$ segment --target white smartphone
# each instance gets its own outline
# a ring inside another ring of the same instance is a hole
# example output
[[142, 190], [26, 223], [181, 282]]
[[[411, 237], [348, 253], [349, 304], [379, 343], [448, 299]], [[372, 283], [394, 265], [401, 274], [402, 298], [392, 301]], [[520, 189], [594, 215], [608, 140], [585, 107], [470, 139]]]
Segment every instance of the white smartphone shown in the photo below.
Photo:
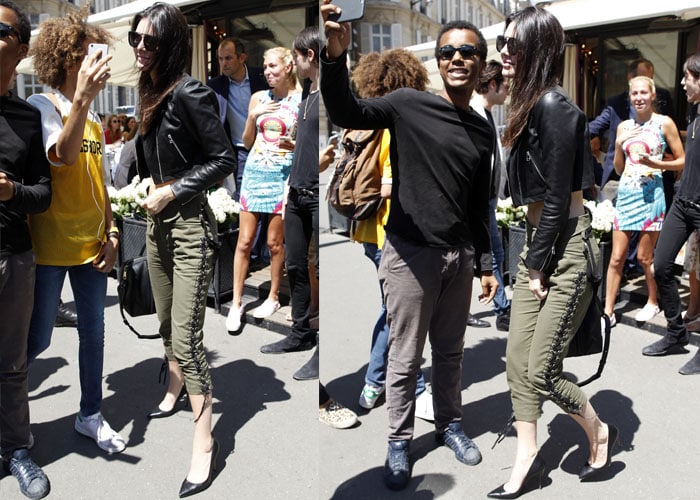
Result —
[[96, 52], [99, 50], [101, 51], [100, 59], [104, 59], [108, 54], [108, 45], [106, 44], [94, 43], [90, 43], [88, 47], [88, 57], [92, 56]]
[[327, 143], [337, 146], [341, 136], [340, 132], [333, 132], [330, 136]]
[[339, 23], [356, 21], [361, 19], [364, 17], [365, 7], [365, 0], [332, 0], [331, 3], [341, 8], [342, 9], [340, 14], [332, 13], [327, 17], [331, 20]]

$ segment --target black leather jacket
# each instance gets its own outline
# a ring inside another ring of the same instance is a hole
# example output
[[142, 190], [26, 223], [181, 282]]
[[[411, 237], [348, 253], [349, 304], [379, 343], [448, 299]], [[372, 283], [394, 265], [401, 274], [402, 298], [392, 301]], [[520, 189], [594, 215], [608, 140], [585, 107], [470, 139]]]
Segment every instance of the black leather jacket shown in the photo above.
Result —
[[544, 200], [540, 222], [524, 262], [528, 268], [545, 271], [560, 232], [564, 228], [569, 216], [571, 193], [592, 187], [595, 183], [587, 120], [583, 112], [570, 100], [561, 87], [557, 86], [544, 92], [531, 111], [527, 126], [511, 151], [508, 161], [508, 177], [513, 204], [519, 206]]
[[218, 104], [215, 94], [211, 89], [192, 77], [185, 75], [161, 106], [148, 133], [137, 137], [137, 168], [141, 178], [152, 177], [155, 184], [161, 184], [167, 181], [175, 180], [171, 187], [179, 204], [184, 204], [233, 172], [237, 166], [236, 157], [230, 147], [230, 142], [219, 119]]

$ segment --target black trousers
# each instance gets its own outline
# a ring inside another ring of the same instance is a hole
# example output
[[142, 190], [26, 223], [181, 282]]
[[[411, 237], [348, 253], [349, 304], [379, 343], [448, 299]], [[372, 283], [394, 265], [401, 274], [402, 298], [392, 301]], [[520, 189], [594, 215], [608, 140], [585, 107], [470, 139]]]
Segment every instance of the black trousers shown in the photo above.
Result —
[[318, 219], [319, 199], [318, 190], [312, 191], [298, 189], [290, 187], [284, 220], [285, 246], [286, 261], [291, 294], [292, 312], [292, 336], [299, 339], [305, 339], [317, 333], [310, 328], [311, 289], [308, 273], [308, 262], [309, 246], [313, 236], [316, 259], [315, 265], [317, 278], [319, 274], [318, 241]]
[[679, 339], [687, 333], [681, 314], [681, 303], [677, 284], [674, 274], [674, 260], [683, 245], [694, 230], [700, 228], [700, 205], [676, 198], [664, 220], [662, 229], [656, 246], [654, 260], [655, 278], [658, 289], [659, 297], [667, 322], [667, 328], [668, 334]]

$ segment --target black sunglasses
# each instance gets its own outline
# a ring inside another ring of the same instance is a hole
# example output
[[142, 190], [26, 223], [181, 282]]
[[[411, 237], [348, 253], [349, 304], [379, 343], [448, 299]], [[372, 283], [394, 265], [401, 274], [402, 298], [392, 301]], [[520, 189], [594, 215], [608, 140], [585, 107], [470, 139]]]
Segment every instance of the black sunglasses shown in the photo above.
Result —
[[128, 42], [131, 47], [136, 48], [143, 38], [144, 47], [151, 52], [156, 50], [157, 46], [158, 39], [153, 36], [139, 33], [135, 31], [128, 31]]
[[13, 32], [17, 37], [17, 39], [21, 41], [19, 33], [16, 28], [12, 26], [5, 23], [0, 22], [0, 38], [8, 38]]
[[522, 46], [521, 42], [517, 39], [513, 37], [509, 37], [507, 38], [503, 35], [498, 35], [496, 39], [496, 48], [499, 53], [503, 48], [503, 47], [507, 46], [509, 54], [513, 55], [517, 53]]
[[472, 57], [478, 54], [477, 48], [472, 45], [464, 44], [457, 48], [451, 45], [446, 45], [439, 48], [438, 53], [439, 58], [443, 60], [451, 60], [456, 52], [459, 52], [463, 59], [467, 59]]

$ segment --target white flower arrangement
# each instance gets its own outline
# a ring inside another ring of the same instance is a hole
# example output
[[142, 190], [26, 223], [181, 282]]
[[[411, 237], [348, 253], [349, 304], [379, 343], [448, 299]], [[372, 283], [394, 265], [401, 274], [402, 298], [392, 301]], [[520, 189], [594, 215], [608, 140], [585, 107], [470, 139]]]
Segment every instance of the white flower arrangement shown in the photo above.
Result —
[[[136, 175], [130, 184], [118, 190], [111, 186], [107, 188], [114, 217], [121, 219], [131, 217], [141, 218], [145, 219], [146, 213], [141, 205], [146, 198], [150, 179], [140, 179]], [[223, 229], [236, 219], [240, 211], [240, 204], [233, 200], [226, 189], [218, 186], [207, 194], [208, 203], [214, 214], [217, 222]]]
[[149, 183], [149, 179], [140, 180], [139, 176], [135, 176], [132, 180], [130, 184], [118, 190], [111, 186], [108, 187], [108, 192], [113, 213], [115, 217], [122, 219], [126, 217], [138, 217], [146, 219], [146, 212], [141, 206], [147, 195], [147, 190]]
[[526, 206], [518, 207], [514, 207], [510, 197], [502, 200], [500, 198], [497, 203], [496, 212], [496, 220], [499, 227], [507, 227], [517, 225], [526, 220], [527, 208]]
[[608, 237], [613, 229], [615, 210], [611, 201], [607, 200], [597, 203], [592, 200], [584, 202], [585, 207], [591, 211], [592, 217], [592, 221], [591, 226], [595, 236], [599, 240]]
[[237, 219], [241, 207], [240, 204], [233, 199], [225, 188], [221, 187], [218, 187], [207, 194], [208, 203], [212, 210], [219, 225], [226, 225]]

